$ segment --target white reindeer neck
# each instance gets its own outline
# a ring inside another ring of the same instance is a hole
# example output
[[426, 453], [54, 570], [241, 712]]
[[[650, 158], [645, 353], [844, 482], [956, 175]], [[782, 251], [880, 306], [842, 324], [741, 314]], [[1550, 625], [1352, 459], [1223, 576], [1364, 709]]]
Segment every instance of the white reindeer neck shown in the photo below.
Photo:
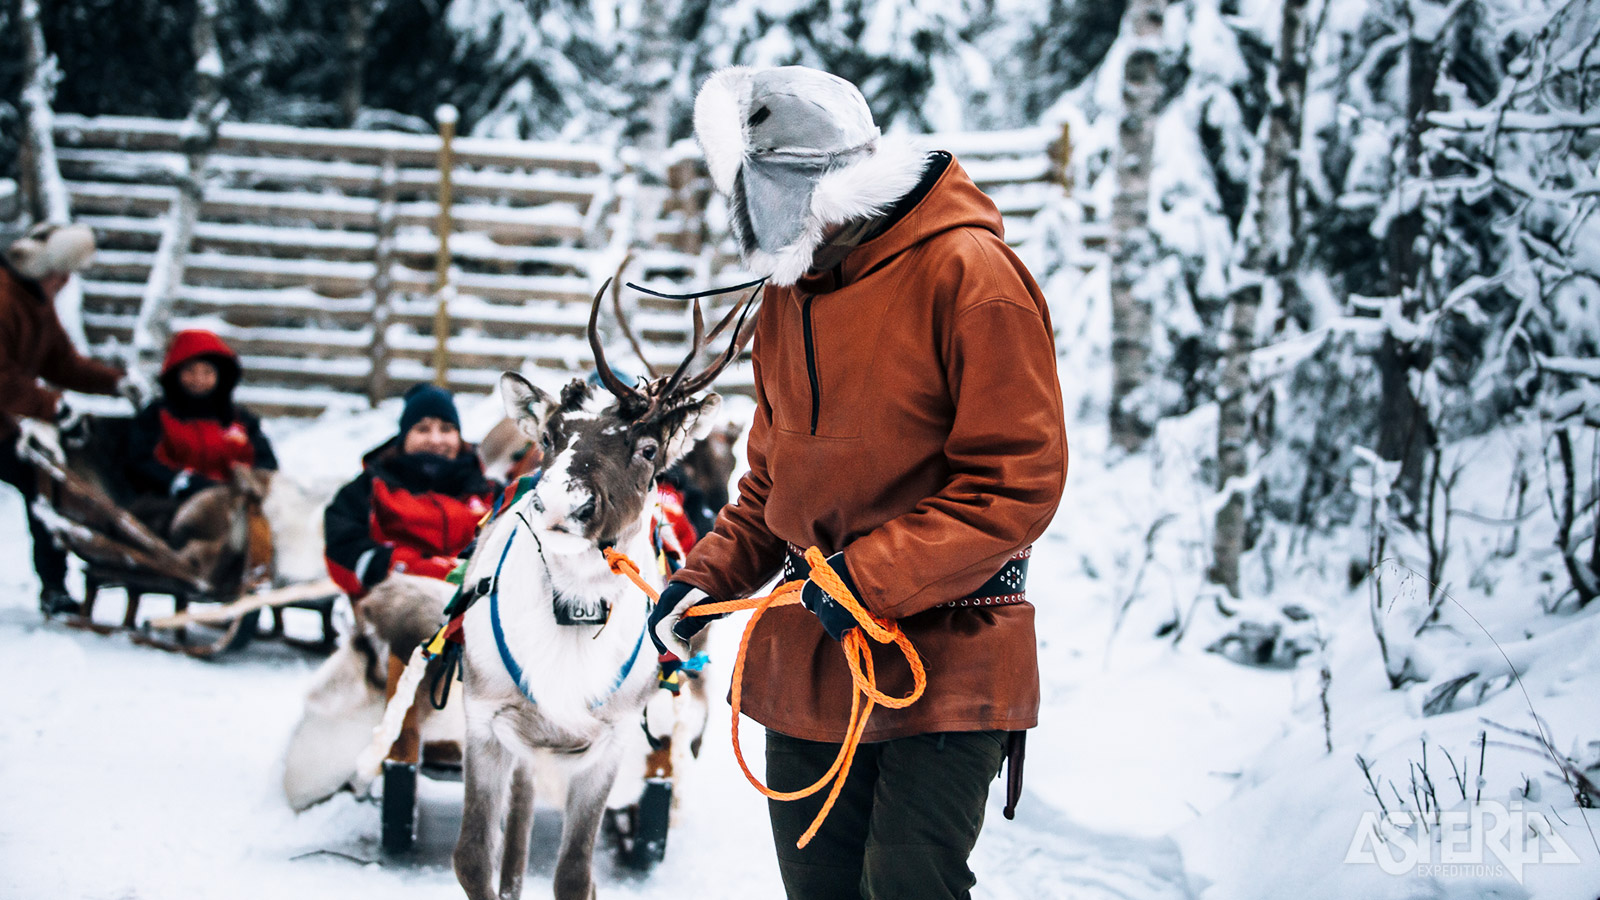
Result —
[[[503, 669], [525, 699], [549, 713], [577, 716], [597, 710], [648, 660], [644, 648], [646, 604], [641, 594], [625, 579], [611, 572], [598, 545], [577, 546], [573, 535], [536, 528], [534, 519], [518, 508], [531, 497], [531, 493], [514, 502], [488, 529], [478, 552], [483, 566], [471, 575], [487, 592], [478, 604], [487, 608], [488, 637]], [[633, 555], [649, 552], [648, 519], [631, 528], [625, 551]], [[595, 623], [561, 624], [564, 603], [569, 620], [603, 609]], [[572, 552], [551, 553], [551, 542]]]

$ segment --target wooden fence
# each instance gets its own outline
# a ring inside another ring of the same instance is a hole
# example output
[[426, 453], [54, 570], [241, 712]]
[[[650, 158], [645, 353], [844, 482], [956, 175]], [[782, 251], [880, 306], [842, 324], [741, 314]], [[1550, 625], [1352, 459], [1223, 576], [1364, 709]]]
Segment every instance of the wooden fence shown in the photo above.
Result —
[[[207, 159], [199, 214], [180, 286], [174, 292], [171, 326], [215, 329], [237, 349], [249, 374], [239, 396], [265, 414], [316, 414], [330, 408], [366, 406], [432, 377], [439, 137], [224, 123]], [[568, 372], [586, 372], [592, 362], [584, 331], [591, 292], [627, 258], [629, 278], [697, 286], [740, 275], [702, 164], [686, 143], [674, 158], [627, 166], [610, 146], [457, 138], [454, 151], [447, 380], [455, 390], [484, 391], [505, 370], [526, 364]], [[183, 121], [58, 115], [54, 124], [58, 156], [76, 218], [95, 228], [103, 249], [85, 275], [83, 318], [92, 353], [113, 358], [125, 355], [166, 224], [185, 175], [190, 136]], [[1062, 201], [1066, 165], [1060, 131], [1031, 129], [1017, 132], [936, 136], [932, 143], [952, 151], [1002, 209], [1010, 241], [1026, 243], [1041, 212]], [[675, 363], [686, 347], [689, 317], [684, 302], [633, 297], [630, 317], [646, 358], [656, 365]], [[727, 379], [735, 389], [749, 378], [734, 371]]]

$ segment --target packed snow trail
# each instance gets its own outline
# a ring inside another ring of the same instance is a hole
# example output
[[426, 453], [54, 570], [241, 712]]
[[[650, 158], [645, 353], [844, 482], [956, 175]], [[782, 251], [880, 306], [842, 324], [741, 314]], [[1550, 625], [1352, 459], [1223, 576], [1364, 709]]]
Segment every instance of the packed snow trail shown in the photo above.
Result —
[[[0, 865], [7, 898], [238, 898], [459, 897], [449, 858], [459, 820], [460, 784], [423, 782], [419, 847], [406, 861], [378, 861], [378, 807], [345, 793], [296, 817], [280, 795], [281, 755], [316, 659], [263, 641], [213, 663], [179, 657], [40, 620], [19, 500], [8, 492], [0, 506], [0, 645], [8, 648], [7, 726], [0, 735]], [[729, 751], [727, 707], [716, 704], [702, 757], [679, 779], [681, 802], [664, 863], [643, 877], [620, 867], [606, 854], [597, 855], [602, 896], [744, 898], [782, 896], [763, 801], [740, 776]], [[979, 897], [1156, 900], [1189, 897], [1176, 845], [1167, 839], [1117, 838], [1074, 825], [1035, 792], [1025, 796], [1014, 823], [1002, 819], [998, 781], [985, 831], [973, 858]], [[560, 823], [557, 811], [541, 810], [536, 823], [526, 898], [548, 896]], [[1035, 741], [1029, 771], [1045, 775], [1053, 754]], [[120, 592], [106, 592], [99, 617], [120, 615]], [[736, 643], [739, 628], [724, 624], [714, 639], [724, 645]], [[731, 646], [723, 646], [715, 657], [731, 661]], [[150, 613], [159, 615], [164, 604], [153, 598]]]

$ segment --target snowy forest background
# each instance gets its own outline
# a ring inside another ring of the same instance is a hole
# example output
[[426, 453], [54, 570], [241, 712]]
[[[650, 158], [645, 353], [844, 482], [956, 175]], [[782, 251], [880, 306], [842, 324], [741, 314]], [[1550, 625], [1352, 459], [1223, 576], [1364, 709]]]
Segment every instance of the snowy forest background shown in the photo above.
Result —
[[[1279, 896], [1287, 883], [1318, 896], [1409, 896], [1407, 882], [1311, 887], [1305, 870], [1265, 859], [1323, 839], [1342, 855], [1360, 809], [1400, 805], [1426, 821], [1474, 792], [1461, 759], [1487, 755], [1487, 793], [1543, 808], [1588, 865], [1540, 872], [1542, 895], [1592, 899], [1600, 889], [1593, 813], [1600, 776], [1600, 441], [1600, 0], [638, 0], [219, 0], [217, 27], [229, 119], [429, 133], [438, 103], [458, 105], [464, 131], [481, 136], [600, 140], [660, 148], [687, 137], [695, 87], [720, 65], [798, 63], [826, 68], [859, 84], [885, 130], [954, 131], [1069, 124], [1111, 223], [1107, 282], [1085, 284], [1044, 254], [1074, 441], [1074, 473], [1058, 520], [1064, 577], [1084, 586], [1112, 639], [1290, 673], [1290, 714], [1271, 731], [1284, 742], [1246, 763], [1199, 827], [1178, 834], [1187, 864], [1232, 896]], [[184, 118], [196, 93], [192, 2], [46, 0], [42, 33], [59, 66], [55, 111]], [[16, 177], [22, 125], [23, 33], [11, 1], [0, 6], [0, 176]], [[1426, 881], [1430, 896], [1526, 896], [1504, 877]], [[1069, 520], [1115, 525], [1078, 541]], [[1445, 765], [1428, 744], [1455, 752]]]

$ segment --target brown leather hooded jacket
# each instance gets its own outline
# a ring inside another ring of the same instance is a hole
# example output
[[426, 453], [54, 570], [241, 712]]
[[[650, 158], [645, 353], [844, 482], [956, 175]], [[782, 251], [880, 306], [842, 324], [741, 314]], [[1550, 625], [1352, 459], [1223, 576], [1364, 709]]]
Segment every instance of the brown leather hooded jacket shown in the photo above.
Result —
[[[758, 406], [737, 501], [725, 508], [676, 577], [721, 600], [751, 595], [781, 571], [788, 544], [842, 553], [866, 607], [897, 620], [926, 663], [929, 684], [923, 699], [904, 710], [876, 709], [864, 739], [882, 740], [929, 732], [1029, 728], [1037, 723], [1039, 696], [1033, 607], [1026, 603], [976, 608], [945, 605], [974, 591], [1043, 533], [1058, 505], [1068, 468], [1064, 420], [1049, 311], [1039, 288], [1003, 240], [1001, 214], [955, 161], [949, 160], [930, 190], [890, 228], [852, 250], [840, 267], [787, 288], [767, 287], [752, 346]], [[780, 733], [811, 740], [843, 740], [852, 687], [842, 652], [811, 613], [798, 606], [769, 611], [750, 641], [743, 690], [743, 712]], [[880, 688], [902, 696], [911, 688], [910, 672], [895, 647], [874, 646]]]
[[51, 420], [55, 414], [60, 393], [39, 383], [41, 378], [58, 387], [88, 393], [114, 395], [121, 371], [79, 354], [61, 324], [51, 300], [37, 282], [20, 275], [0, 254], [0, 441], [14, 440], [17, 434], [16, 415]]

